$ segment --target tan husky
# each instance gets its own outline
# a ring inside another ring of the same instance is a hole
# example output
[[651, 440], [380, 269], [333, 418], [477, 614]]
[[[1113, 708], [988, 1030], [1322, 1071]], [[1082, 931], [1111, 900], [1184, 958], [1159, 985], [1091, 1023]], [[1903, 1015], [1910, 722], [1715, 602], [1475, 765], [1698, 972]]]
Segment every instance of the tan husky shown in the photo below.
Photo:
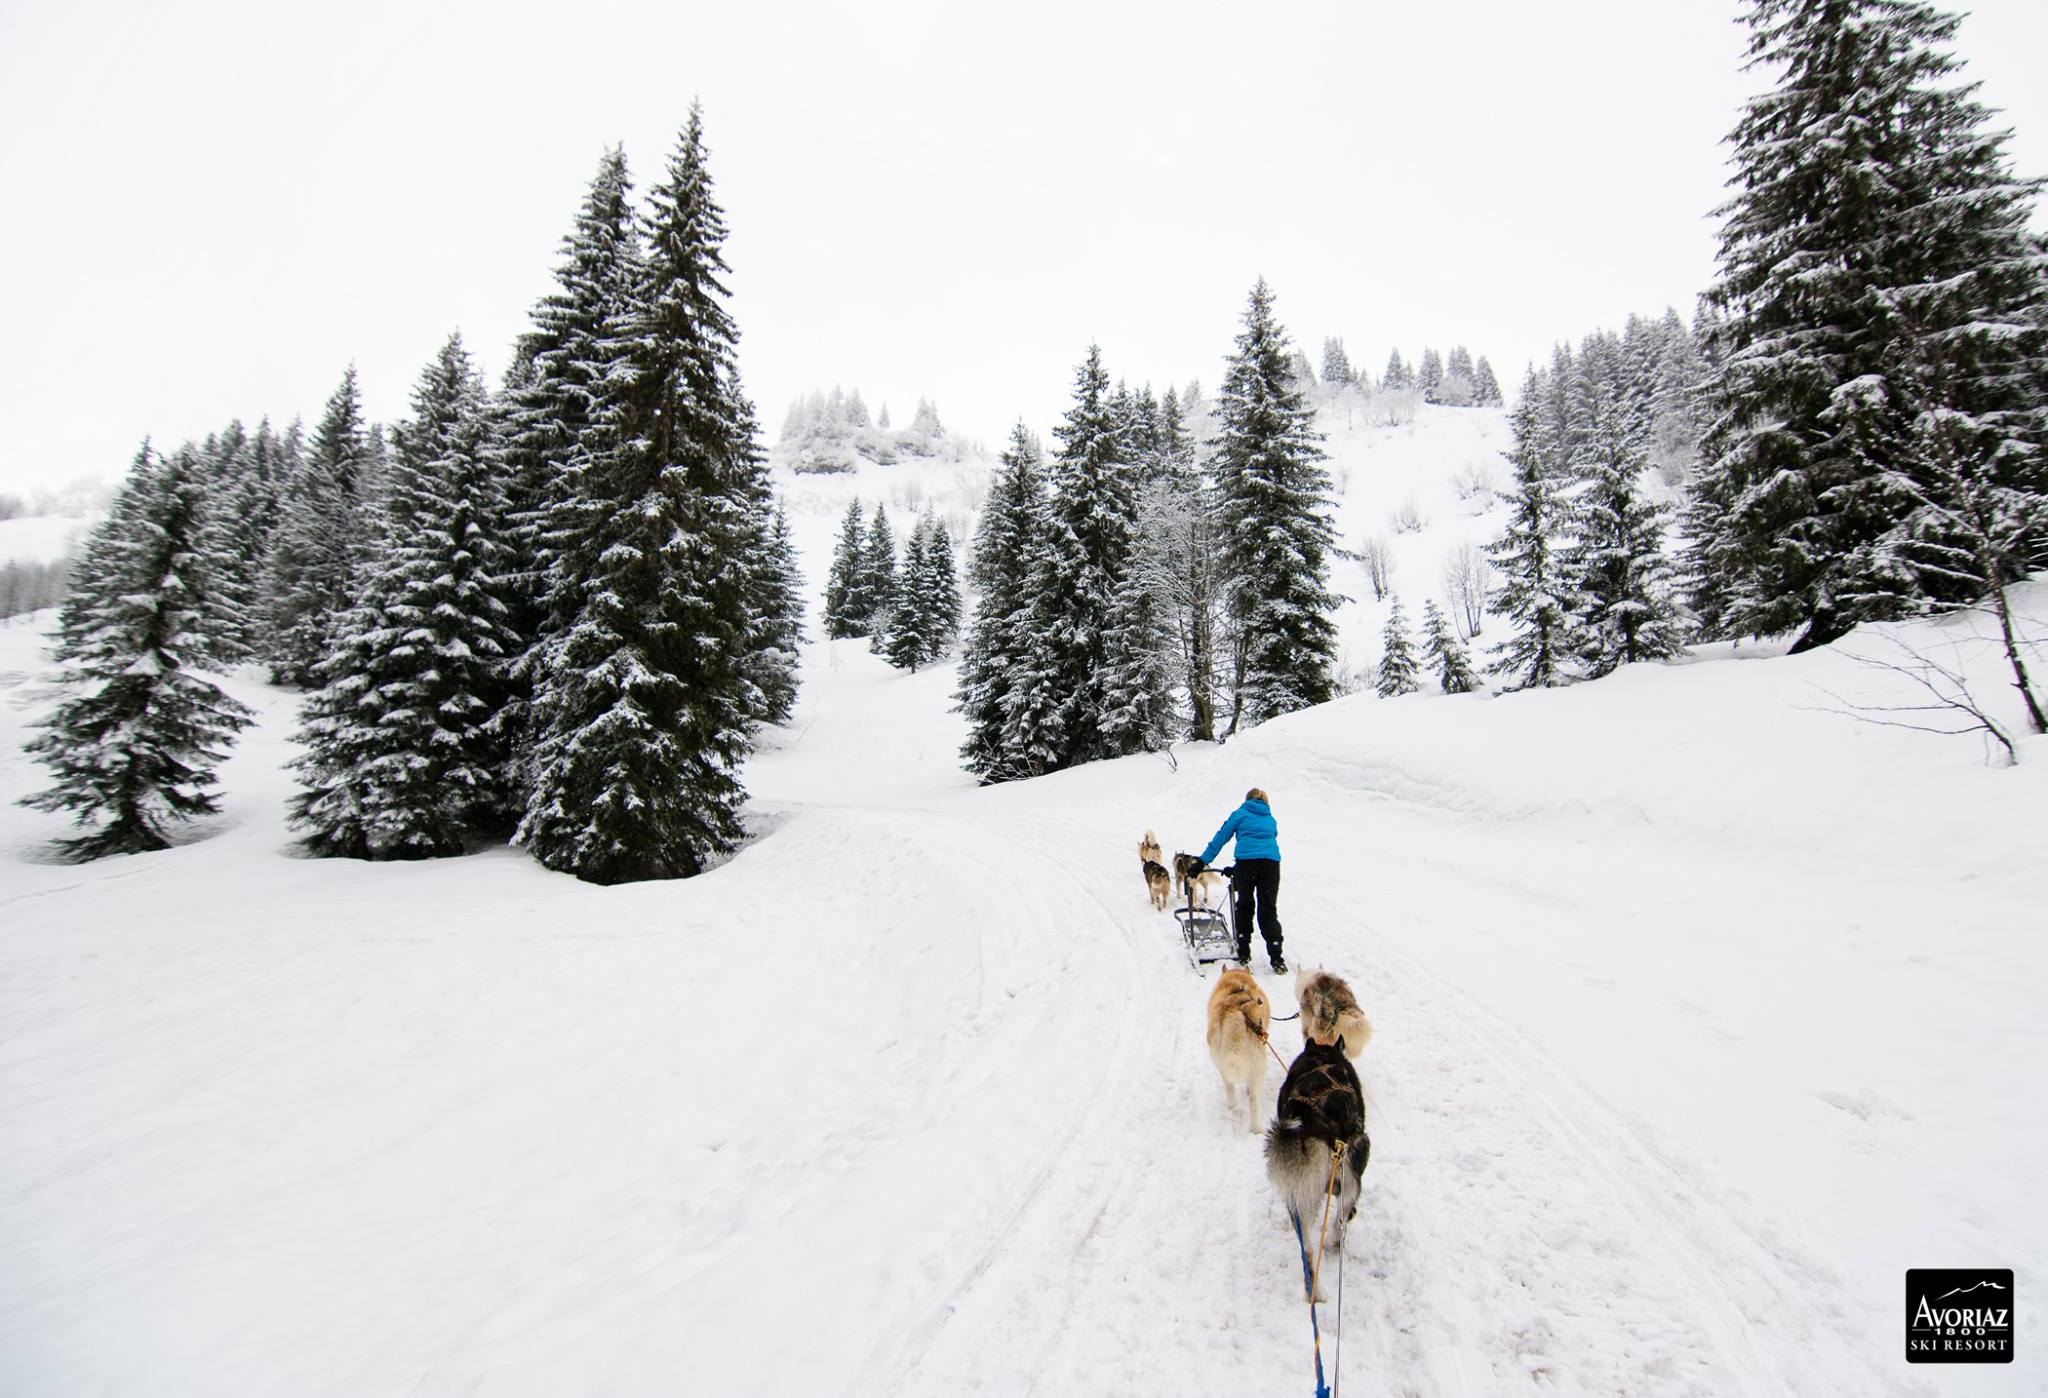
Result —
[[1348, 984], [1336, 975], [1324, 971], [1303, 969], [1297, 972], [1296, 992], [1301, 1014], [1301, 1028], [1305, 1038], [1326, 1046], [1342, 1040], [1346, 1057], [1358, 1058], [1373, 1032]]
[[1211, 1056], [1224, 1083], [1227, 1110], [1235, 1112], [1237, 1090], [1244, 1092], [1248, 1129], [1256, 1134], [1259, 1130], [1270, 1018], [1270, 1003], [1251, 972], [1240, 968], [1223, 969], [1207, 1003], [1207, 1040]]

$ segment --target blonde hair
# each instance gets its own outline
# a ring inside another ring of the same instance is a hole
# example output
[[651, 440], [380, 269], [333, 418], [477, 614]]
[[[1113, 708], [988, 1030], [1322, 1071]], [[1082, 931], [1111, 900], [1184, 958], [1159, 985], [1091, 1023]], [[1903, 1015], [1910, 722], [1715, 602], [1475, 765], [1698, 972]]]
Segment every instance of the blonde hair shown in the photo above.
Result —
[[1244, 799], [1270, 803], [1266, 793], [1262, 788], [1254, 787], [1248, 790]]

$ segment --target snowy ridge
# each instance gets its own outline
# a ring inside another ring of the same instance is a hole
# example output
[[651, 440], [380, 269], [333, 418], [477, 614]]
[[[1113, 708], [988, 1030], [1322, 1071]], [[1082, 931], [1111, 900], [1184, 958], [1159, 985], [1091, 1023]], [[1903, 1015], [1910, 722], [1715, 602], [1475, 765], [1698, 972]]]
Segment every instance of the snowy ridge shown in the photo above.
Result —
[[[2048, 1273], [2048, 1217], [2034, 1179], [2048, 1127], [2021, 1087], [2048, 1054], [2039, 927], [2048, 880], [2036, 846], [2048, 753], [2030, 739], [2018, 769], [1988, 769], [1971, 743], [1858, 725], [1817, 695], [1878, 684], [1845, 654], [1877, 636], [1789, 660], [1718, 651], [1545, 695], [1347, 698], [1233, 739], [979, 791], [957, 768], [951, 666], [901, 675], [854, 641], [809, 643], [797, 712], [748, 766], [754, 844], [700, 880], [598, 888], [546, 873], [517, 851], [399, 866], [295, 858], [283, 822], [293, 696], [241, 676], [231, 688], [262, 715], [224, 772], [225, 813], [179, 849], [72, 868], [44, 860], [59, 823], [11, 804], [41, 782], [18, 743], [54, 698], [28, 626], [0, 630], [0, 1245], [0, 1341], [10, 1394], [337, 1394], [1293, 1392], [1310, 1387], [1308, 1336], [1293, 1240], [1201, 1045], [1203, 996], [1135, 869], [1138, 832], [1196, 849], [1251, 783], [1272, 792], [1287, 862], [1281, 902], [1290, 959], [1348, 975], [1377, 1031], [1362, 1063], [1375, 1149], [1345, 1280], [1344, 1387], [1361, 1394], [1937, 1392], [1898, 1361], [1900, 1271], [1960, 1258], [2013, 1268], [2025, 1289]], [[1393, 541], [1412, 612], [1448, 544], [1492, 528], [1449, 484], [1455, 469], [1500, 444], [1497, 413], [1442, 409], [1406, 428], [1332, 437], [1348, 544], [1414, 493], [1425, 527]], [[970, 509], [988, 463], [920, 463], [782, 480], [815, 594], [847, 498]], [[2034, 1392], [2043, 1370], [2025, 1348], [1975, 1392]], [[1353, 579], [1346, 640], [1366, 652], [1382, 613]], [[1897, 629], [1923, 646], [1956, 632], [1955, 621]], [[2048, 622], [2048, 585], [2020, 594], [2036, 628]], [[1292, 984], [1265, 978], [1282, 1015]]]

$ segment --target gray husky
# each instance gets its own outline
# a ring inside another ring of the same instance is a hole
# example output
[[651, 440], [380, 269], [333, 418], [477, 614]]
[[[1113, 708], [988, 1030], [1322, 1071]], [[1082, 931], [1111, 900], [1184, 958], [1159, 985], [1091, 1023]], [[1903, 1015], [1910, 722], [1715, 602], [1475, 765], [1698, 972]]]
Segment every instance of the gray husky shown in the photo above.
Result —
[[[1340, 1036], [1332, 1045], [1309, 1041], [1290, 1067], [1279, 1094], [1276, 1116], [1265, 1137], [1267, 1172], [1291, 1218], [1297, 1222], [1312, 1265], [1321, 1236], [1326, 1261], [1342, 1251], [1346, 1230], [1355, 1213], [1370, 1149], [1362, 1087]], [[1336, 1169], [1332, 1194], [1332, 1159], [1340, 1142], [1345, 1152]], [[1320, 1285], [1310, 1301], [1325, 1300]], [[1324, 1229], [1327, 1196], [1327, 1234]]]

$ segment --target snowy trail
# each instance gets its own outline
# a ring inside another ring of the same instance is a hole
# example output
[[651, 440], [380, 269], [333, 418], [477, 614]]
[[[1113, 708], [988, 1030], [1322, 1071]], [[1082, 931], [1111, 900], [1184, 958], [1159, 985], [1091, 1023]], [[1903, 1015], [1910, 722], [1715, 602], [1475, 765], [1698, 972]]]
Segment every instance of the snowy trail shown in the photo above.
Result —
[[[853, 644], [813, 644], [800, 713], [748, 770], [760, 839], [724, 867], [689, 883], [596, 889], [545, 873], [515, 850], [399, 868], [291, 858], [283, 824], [289, 697], [243, 685], [266, 715], [228, 769], [228, 813], [185, 849], [75, 869], [37, 859], [49, 822], [0, 804], [0, 1119], [0, 1391], [20, 1395], [339, 1394], [1303, 1392], [1313, 1371], [1294, 1240], [1265, 1180], [1259, 1139], [1229, 1117], [1201, 1038], [1205, 995], [1135, 869], [1140, 830], [1193, 849], [1255, 778], [1280, 801], [1289, 956], [1349, 975], [1377, 1029], [1363, 1062], [1376, 1147], [1345, 1278], [1344, 1391], [1360, 1394], [1918, 1394], [1962, 1391], [1897, 1361], [1899, 1267], [1987, 1260], [2035, 1278], [2048, 1252], [2030, 1180], [2042, 1115], [1972, 1065], [2042, 1063], [2041, 958], [2017, 932], [2043, 903], [2043, 874], [2021, 858], [2033, 772], [1988, 787], [1912, 747], [1858, 752], [1831, 727], [1785, 733], [1858, 774], [1882, 837], [1939, 781], [1988, 804], [1966, 846], [1878, 845], [1853, 813], [1777, 858], [1762, 849], [1810, 773], [1737, 806], [1701, 777], [1722, 744], [1656, 746], [1674, 693], [1774, 736], [1787, 710], [1755, 665], [1661, 673], [1647, 698], [1620, 680], [1477, 710], [1348, 701], [1206, 748], [978, 792], [954, 769], [949, 670], [898, 676]], [[0, 700], [0, 798], [29, 789], [18, 728], [49, 699], [32, 656], [0, 651], [0, 670], [29, 676]], [[1572, 747], [1618, 727], [1642, 734], [1603, 770]], [[2025, 1360], [1968, 1391], [2029, 1392]], [[1291, 978], [1264, 978], [1279, 1015], [1293, 1011]]]

